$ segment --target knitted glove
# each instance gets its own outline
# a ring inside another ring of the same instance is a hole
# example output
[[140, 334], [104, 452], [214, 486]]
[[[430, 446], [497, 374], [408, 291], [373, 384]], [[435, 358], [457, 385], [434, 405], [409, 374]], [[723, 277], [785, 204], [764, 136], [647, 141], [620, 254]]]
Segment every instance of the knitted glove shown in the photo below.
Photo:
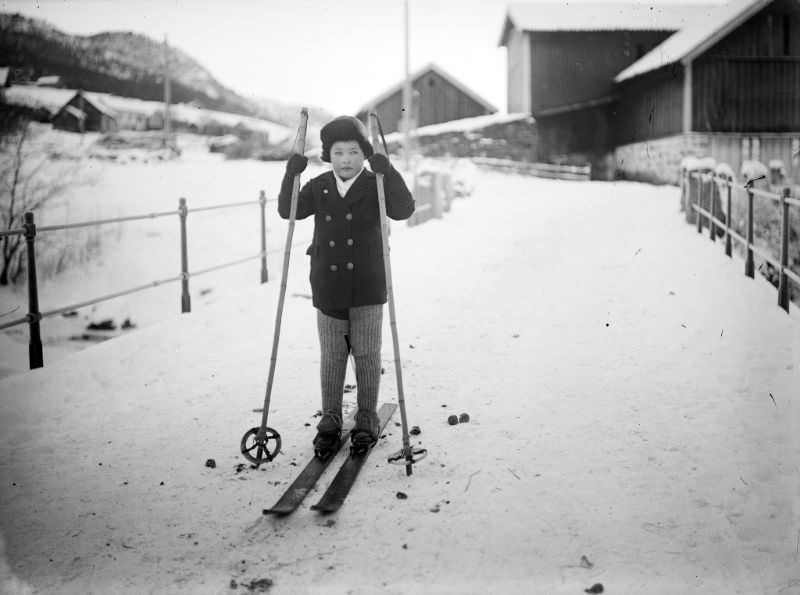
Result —
[[384, 175], [388, 174], [391, 170], [391, 165], [389, 159], [384, 155], [379, 153], [375, 153], [368, 158], [369, 163], [373, 172], [378, 173]]
[[286, 173], [292, 176], [302, 173], [306, 168], [308, 160], [308, 157], [297, 153], [293, 153], [287, 162], [286, 169]]

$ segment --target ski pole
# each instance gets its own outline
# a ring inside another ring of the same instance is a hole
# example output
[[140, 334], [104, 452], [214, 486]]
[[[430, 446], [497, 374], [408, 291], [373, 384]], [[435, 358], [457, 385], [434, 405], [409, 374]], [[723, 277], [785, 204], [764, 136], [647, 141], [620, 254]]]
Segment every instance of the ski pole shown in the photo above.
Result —
[[[412, 474], [412, 464], [424, 457], [426, 453], [425, 449], [413, 449], [410, 444], [402, 378], [402, 372], [395, 309], [388, 238], [388, 221], [385, 202], [384, 176], [378, 172], [376, 176], [382, 237], [383, 258], [387, 289], [390, 325], [393, 340], [394, 358], [398, 395], [398, 402], [401, 418], [403, 448], [388, 458], [389, 462], [399, 464], [405, 463], [407, 476]], [[388, 157], [385, 143], [381, 144], [379, 135], [380, 125], [377, 115], [371, 111], [368, 116], [370, 131], [375, 151]]]
[[[277, 431], [267, 426], [270, 403], [276, 365], [277, 355], [290, 259], [293, 234], [295, 225], [300, 182], [300, 173], [294, 176], [291, 198], [289, 222], [286, 239], [281, 283], [280, 288], [268, 377], [263, 409], [261, 425], [250, 429], [244, 435], [241, 441], [240, 449], [245, 458], [258, 465], [265, 461], [269, 462], [280, 452], [281, 438]], [[300, 122], [292, 151], [299, 154], [304, 154], [308, 115], [307, 108], [302, 108], [300, 115]], [[275, 447], [269, 448], [269, 441], [275, 441]]]

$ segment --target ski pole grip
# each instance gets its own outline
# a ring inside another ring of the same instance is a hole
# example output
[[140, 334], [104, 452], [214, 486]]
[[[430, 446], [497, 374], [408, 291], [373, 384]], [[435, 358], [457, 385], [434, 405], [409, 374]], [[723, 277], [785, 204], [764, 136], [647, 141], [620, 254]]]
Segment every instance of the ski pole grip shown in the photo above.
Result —
[[378, 117], [375, 112], [370, 112], [368, 116], [370, 134], [375, 152], [386, 155], [383, 145], [380, 141]]
[[303, 107], [300, 114], [300, 123], [298, 127], [298, 131], [293, 146], [293, 152], [300, 154], [304, 154], [307, 130], [308, 114], [307, 108]]

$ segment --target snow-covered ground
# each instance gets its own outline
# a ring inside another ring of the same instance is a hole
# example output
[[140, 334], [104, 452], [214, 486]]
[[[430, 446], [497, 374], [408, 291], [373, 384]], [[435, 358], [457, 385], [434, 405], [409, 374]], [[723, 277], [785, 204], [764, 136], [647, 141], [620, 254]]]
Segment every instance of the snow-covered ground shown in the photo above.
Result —
[[[180, 274], [179, 198], [186, 198], [189, 209], [187, 223], [189, 271], [197, 271], [258, 254], [261, 248], [258, 197], [262, 189], [273, 202], [282, 178], [283, 164], [251, 161], [226, 161], [221, 155], [207, 153], [201, 137], [181, 136], [183, 155], [178, 161], [114, 163], [83, 158], [77, 178], [85, 182], [36, 217], [39, 226], [168, 212], [176, 215], [74, 230], [41, 233], [45, 240], [70, 244], [90, 233], [99, 235], [103, 246], [99, 259], [53, 278], [40, 279], [39, 308], [43, 313], [172, 277]], [[104, 334], [115, 336], [126, 319], [139, 327], [172, 317], [181, 309], [181, 284], [175, 282], [77, 310], [79, 317], [67, 318], [60, 316], [44, 318], [41, 326], [46, 366], [66, 354], [85, 347], [87, 343], [73, 339], [84, 335], [88, 324], [112, 319], [118, 331]], [[193, 309], [260, 282], [260, 261], [253, 261], [190, 279]], [[28, 331], [25, 325], [0, 334], [0, 377], [26, 370]], [[268, 203], [267, 219], [268, 261], [270, 277], [278, 279], [286, 228], [277, 215], [274, 202]], [[50, 139], [49, 149], [70, 154], [89, 153], [96, 135], [77, 145], [74, 134], [53, 132], [37, 137]], [[12, 291], [0, 287], [0, 314], [11, 312], [10, 318], [16, 318], [27, 310], [27, 294], [24, 286]], [[253, 205], [193, 213], [194, 208], [251, 201]], [[311, 236], [308, 229], [295, 235], [299, 242]]]
[[[445, 218], [414, 227], [393, 224], [391, 244], [408, 420], [423, 431], [415, 440], [430, 451], [409, 476], [385, 457], [400, 447], [399, 417], [393, 419], [341, 511], [322, 517], [307, 508], [321, 495], [318, 488], [289, 519], [263, 516], [308, 459], [318, 405], [318, 348], [303, 248], [293, 252], [269, 424], [283, 436], [283, 453], [258, 470], [245, 466], [237, 446], [243, 433], [260, 421], [277, 300], [281, 254], [271, 256], [272, 280], [266, 286], [237, 271], [190, 315], [160, 315], [125, 336], [65, 356], [46, 358], [46, 368], [0, 379], [0, 531], [4, 545], [0, 589], [12, 593], [580, 593], [599, 582], [607, 593], [800, 593], [800, 502], [797, 391], [800, 384], [800, 318], [777, 307], [774, 287], [742, 275], [743, 265], [681, 220], [676, 188], [627, 183], [566, 182], [480, 172], [473, 197], [457, 200]], [[196, 196], [206, 204], [247, 199], [261, 188], [275, 191], [280, 165], [218, 162], [202, 161], [118, 168], [113, 185], [134, 212], [174, 205], [178, 196]], [[136, 252], [105, 256], [126, 269], [161, 267], [163, 244], [138, 239]], [[198, 231], [209, 253], [257, 243], [252, 230], [229, 234], [229, 221], [219, 219], [215, 237]], [[387, 314], [384, 334], [382, 399], [397, 400]], [[447, 425], [448, 414], [470, 414], [468, 424]], [[296, 238], [310, 236], [310, 222], [298, 222]], [[179, 292], [171, 285], [169, 300], [178, 308]]]

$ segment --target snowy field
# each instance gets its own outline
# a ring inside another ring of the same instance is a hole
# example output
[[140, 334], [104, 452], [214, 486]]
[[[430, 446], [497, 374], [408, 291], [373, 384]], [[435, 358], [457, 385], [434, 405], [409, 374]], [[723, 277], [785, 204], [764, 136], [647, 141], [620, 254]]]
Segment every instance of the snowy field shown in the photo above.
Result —
[[[180, 239], [177, 213], [179, 197], [186, 198], [190, 213], [187, 220], [189, 269], [193, 272], [258, 254], [261, 248], [260, 229], [259, 191], [264, 190], [269, 200], [276, 200], [284, 164], [224, 160], [223, 156], [205, 151], [200, 137], [183, 136], [184, 154], [179, 160], [160, 163], [114, 163], [84, 159], [77, 178], [83, 182], [36, 219], [39, 226], [98, 220], [171, 211], [173, 216], [113, 224], [85, 229], [45, 232], [46, 240], [68, 244], [92, 234], [99, 237], [103, 247], [99, 258], [56, 277], [40, 279], [39, 309], [46, 312], [180, 275]], [[117, 331], [91, 333], [93, 341], [123, 333], [121, 326], [127, 318], [139, 328], [174, 316], [181, 311], [181, 283], [174, 282], [78, 310], [77, 318], [46, 317], [41, 324], [45, 365], [87, 346], [87, 342], [74, 339], [86, 334], [87, 325], [112, 319]], [[260, 283], [260, 262], [255, 260], [190, 279], [193, 310], [221, 299], [226, 295]], [[28, 326], [19, 326], [0, 334], [0, 377], [28, 370]], [[268, 268], [272, 279], [279, 279], [286, 225], [277, 216], [275, 202], [267, 203]], [[27, 289], [23, 286], [12, 292], [0, 287], [0, 313], [13, 312], [10, 318], [17, 318], [27, 311]], [[253, 205], [193, 213], [192, 208], [253, 201]], [[309, 238], [310, 229], [294, 235], [298, 242]]]
[[[318, 403], [318, 348], [303, 246], [293, 253], [269, 425], [281, 432], [284, 452], [273, 462], [252, 470], [237, 451], [242, 434], [260, 421], [277, 300], [281, 254], [271, 256], [271, 283], [259, 286], [257, 262], [222, 276], [192, 281], [196, 311], [180, 316], [178, 285], [153, 291], [94, 315], [130, 315], [141, 328], [70, 354], [45, 346], [46, 368], [0, 379], [0, 534], [0, 591], [7, 593], [393, 593], [548, 593], [578, 595], [599, 582], [608, 594], [800, 593], [800, 502], [797, 392], [800, 385], [800, 318], [777, 307], [774, 287], [743, 276], [743, 265], [682, 221], [676, 188], [627, 183], [567, 182], [482, 172], [473, 197], [457, 200], [445, 218], [414, 227], [392, 225], [392, 259], [409, 422], [423, 431], [415, 440], [430, 451], [409, 477], [385, 458], [401, 446], [395, 417], [340, 512], [321, 517], [309, 509], [322, 492], [315, 489], [294, 516], [282, 519], [263, 516], [309, 458]], [[172, 164], [119, 167], [92, 188], [104, 216], [174, 207], [180, 195], [203, 205], [254, 199], [261, 188], [274, 195], [281, 172], [279, 164], [225, 163], [197, 154]], [[172, 230], [136, 226], [120, 238], [134, 237], [135, 250], [108, 250], [98, 267], [139, 275], [172, 274], [178, 255]], [[193, 263], [259, 250], [254, 229], [229, 234], [233, 222], [220, 215], [208, 231], [197, 231]], [[397, 400], [387, 314], [384, 334], [382, 400]], [[64, 283], [48, 308], [81, 296]], [[282, 247], [284, 225], [275, 219], [271, 247]], [[447, 415], [469, 412], [471, 423], [449, 426]], [[310, 222], [298, 222], [295, 238], [310, 237]], [[105, 290], [89, 269], [83, 284]]]

